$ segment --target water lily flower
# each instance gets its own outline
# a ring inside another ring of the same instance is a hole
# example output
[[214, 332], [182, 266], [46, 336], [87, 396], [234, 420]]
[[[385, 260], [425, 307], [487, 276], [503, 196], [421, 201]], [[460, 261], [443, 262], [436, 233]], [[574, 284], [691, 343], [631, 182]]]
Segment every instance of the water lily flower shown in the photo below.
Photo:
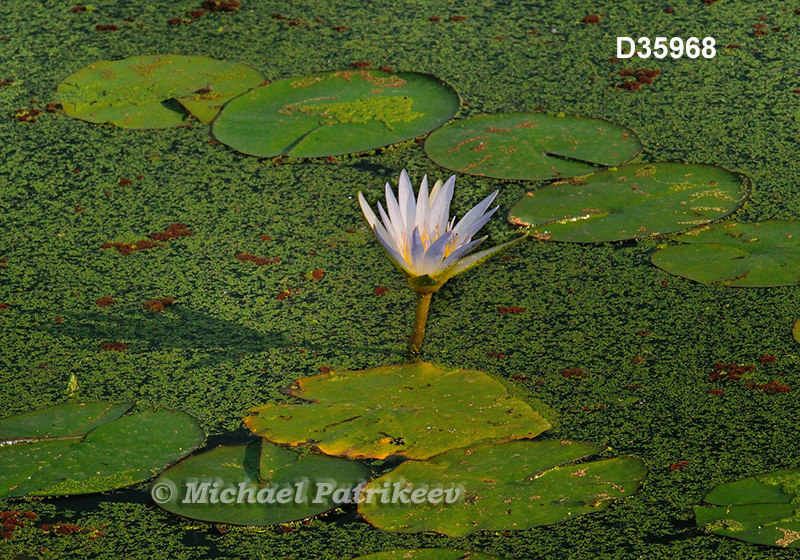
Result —
[[486, 224], [499, 207], [488, 210], [499, 191], [493, 192], [469, 211], [457, 222], [448, 216], [455, 183], [455, 174], [444, 183], [438, 180], [429, 193], [427, 175], [423, 178], [416, 200], [408, 173], [403, 169], [399, 179], [398, 197], [394, 194], [388, 182], [385, 187], [386, 199], [386, 209], [378, 202], [379, 221], [362, 194], [358, 193], [359, 202], [365, 217], [392, 261], [401, 271], [418, 297], [417, 317], [410, 347], [413, 353], [418, 353], [422, 341], [430, 298], [448, 279], [469, 269], [518, 240], [513, 241], [467, 256], [487, 238], [471, 239]]

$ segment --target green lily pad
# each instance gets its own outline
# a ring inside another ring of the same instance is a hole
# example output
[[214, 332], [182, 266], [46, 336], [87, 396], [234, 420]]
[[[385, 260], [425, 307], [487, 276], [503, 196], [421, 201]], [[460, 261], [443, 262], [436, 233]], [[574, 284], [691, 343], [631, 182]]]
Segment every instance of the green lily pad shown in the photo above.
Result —
[[350, 69], [316, 74], [277, 81], [255, 89], [229, 103], [213, 124], [213, 133], [216, 139], [242, 153], [264, 157], [283, 155], [303, 158], [331, 156], [363, 152], [414, 138], [440, 126], [456, 113], [460, 104], [458, 94], [449, 86], [433, 76], [416, 73], [388, 73], [379, 71]]
[[672, 245], [661, 248], [650, 257], [654, 265], [672, 274], [690, 279], [703, 284], [740, 287], [766, 287], [800, 285], [800, 221], [766, 221], [758, 223], [744, 223], [728, 222], [690, 232], [674, 237], [683, 245]]
[[789, 470], [780, 470], [717, 486], [704, 498], [704, 502], [712, 506], [698, 506], [694, 508], [697, 523], [708, 532], [730, 537], [752, 543], [779, 547], [800, 548], [800, 508], [797, 503], [800, 498], [800, 468]]
[[527, 112], [483, 115], [454, 122], [433, 132], [425, 143], [425, 152], [436, 164], [461, 173], [511, 180], [531, 180], [540, 181], [588, 174], [605, 167], [619, 165], [631, 160], [642, 151], [642, 145], [634, 132], [625, 127], [601, 120], [576, 116], [559, 116]]
[[750, 182], [745, 176], [711, 165], [668, 163], [650, 163], [624, 166], [603, 171], [567, 182], [559, 182], [528, 193], [512, 206], [508, 218], [512, 224], [532, 227], [532, 235], [547, 240], [586, 243], [595, 243], [633, 239], [675, 232], [705, 224], [729, 215], [741, 207], [750, 191]]
[[798, 319], [795, 323], [792, 331], [793, 337], [796, 342], [800, 343], [800, 319]]
[[353, 500], [358, 488], [369, 479], [369, 469], [361, 463], [322, 455], [304, 454], [279, 448], [260, 438], [249, 445], [221, 446], [186, 459], [161, 474], [151, 487], [151, 496], [163, 509], [179, 515], [208, 522], [261, 526], [293, 521], [320, 514]]
[[133, 405], [129, 403], [92, 402], [58, 405], [45, 409], [0, 419], [0, 498], [28, 495], [69, 495], [106, 491], [148, 480], [168, 465], [187, 455], [204, 442], [205, 435], [195, 418], [183, 412], [163, 409], [157, 410], [150, 409], [134, 414], [123, 416]]
[[60, 100], [67, 115], [94, 123], [111, 123], [124, 128], [166, 128], [187, 124], [188, 112], [204, 123], [208, 123], [216, 116], [223, 104], [238, 95], [264, 82], [264, 75], [248, 65], [198, 56], [168, 55], [133, 56], [122, 60], [96, 62], [70, 75], [59, 84], [57, 90]]
[[463, 550], [427, 548], [429, 549], [414, 549], [379, 552], [358, 557], [352, 560], [504, 560], [502, 557], [488, 554]]
[[458, 537], [482, 530], [500, 531], [524, 529], [561, 522], [604, 509], [614, 500], [633, 494], [646, 473], [642, 460], [627, 456], [575, 464], [577, 460], [599, 453], [603, 448], [582, 443], [563, 441], [516, 441], [511, 443], [487, 444], [453, 450], [426, 461], [409, 461], [369, 483], [364, 489], [358, 509], [369, 522], [384, 530], [408, 533], [413, 532], [432, 531]]
[[483, 440], [502, 440], [531, 438], [550, 428], [550, 424], [522, 400], [512, 397], [502, 383], [481, 371], [457, 369], [448, 370], [423, 362], [355, 371], [333, 372], [301, 379], [291, 386], [289, 394], [317, 404], [270, 404], [253, 408], [244, 422], [254, 433], [276, 443], [294, 445], [310, 445], [327, 455], [381, 459], [393, 455], [416, 459], [425, 459], [451, 449]]

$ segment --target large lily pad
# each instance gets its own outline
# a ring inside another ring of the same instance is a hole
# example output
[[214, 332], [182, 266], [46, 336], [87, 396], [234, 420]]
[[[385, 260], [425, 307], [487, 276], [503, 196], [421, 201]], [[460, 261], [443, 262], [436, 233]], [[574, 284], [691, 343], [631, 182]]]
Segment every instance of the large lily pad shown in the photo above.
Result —
[[587, 174], [609, 166], [620, 165], [634, 158], [642, 149], [642, 145], [633, 131], [622, 126], [596, 119], [576, 116], [555, 116], [542, 113], [528, 113], [522, 112], [484, 115], [454, 122], [433, 132], [425, 143], [426, 154], [438, 165], [463, 173], [509, 180], [546, 180]]
[[463, 550], [426, 548], [428, 549], [411, 549], [380, 552], [369, 554], [364, 556], [360, 556], [353, 560], [505, 560], [501, 557], [482, 553]]
[[800, 283], [800, 221], [767, 221], [759, 223], [744, 223], [728, 222], [685, 233], [674, 238], [684, 244], [667, 246], [655, 252], [651, 257], [652, 264], [672, 274], [690, 279], [703, 284], [742, 287], [766, 287], [796, 285]]
[[296, 452], [279, 448], [260, 438], [249, 445], [221, 446], [207, 452], [187, 458], [161, 474], [151, 487], [151, 496], [163, 508], [172, 513], [199, 520], [240, 525], [267, 525], [298, 520], [325, 512], [342, 503], [350, 503], [360, 485], [367, 481], [370, 473], [367, 467], [355, 461], [311, 454], [302, 455]]
[[225, 102], [263, 82], [265, 77], [258, 71], [248, 65], [198, 56], [168, 55], [133, 56], [122, 60], [96, 62], [70, 75], [57, 86], [58, 94], [67, 115], [94, 123], [111, 123], [124, 128], [166, 128], [187, 124], [188, 111], [203, 123], [211, 122]]
[[297, 157], [320, 157], [362, 152], [407, 140], [426, 133], [440, 126], [455, 114], [459, 106], [459, 97], [453, 89], [433, 76], [415, 73], [389, 73], [363, 69], [327, 72], [277, 81], [253, 90], [229, 103], [213, 124], [213, 134], [220, 141], [245, 154], [266, 157], [285, 155]]
[[745, 176], [711, 165], [668, 163], [650, 163], [624, 166], [603, 171], [568, 182], [559, 182], [529, 193], [512, 206], [508, 218], [515, 225], [533, 227], [532, 235], [548, 240], [587, 243], [593, 243], [633, 239], [674, 232], [698, 226], [730, 215], [743, 204], [750, 190], [750, 182]]
[[110, 490], [147, 480], [159, 471], [197, 448], [206, 438], [194, 417], [180, 411], [151, 409], [126, 416], [122, 416], [134, 405], [102, 402], [60, 405], [0, 420], [0, 498], [27, 495], [57, 495], [80, 494]]
[[277, 443], [295, 445], [310, 445], [329, 455], [380, 459], [394, 455], [417, 459], [425, 459], [451, 449], [483, 440], [508, 440], [534, 437], [550, 427], [548, 422], [523, 401], [510, 395], [503, 384], [481, 371], [457, 369], [447, 370], [422, 361], [412, 364], [355, 371], [333, 372], [301, 379], [292, 386], [289, 394], [318, 404], [271, 404], [253, 408], [244, 423], [255, 433]]
[[758, 544], [782, 547], [800, 548], [800, 508], [797, 503], [800, 498], [800, 468], [790, 470], [780, 470], [717, 486], [703, 500], [710, 506], [698, 506], [694, 507], [697, 523], [707, 531], [745, 541]]
[[[473, 447], [453, 450], [423, 462], [405, 462], [393, 471], [370, 482], [364, 490], [359, 511], [369, 522], [384, 530], [402, 532], [434, 531], [451, 536], [464, 536], [480, 530], [498, 531], [524, 529], [566, 521], [584, 514], [603, 510], [614, 500], [633, 494], [647, 472], [641, 460], [627, 456], [598, 461], [573, 464], [577, 460], [599, 453], [603, 448], [582, 443], [563, 441], [516, 441], [508, 443], [477, 445]], [[369, 495], [384, 489], [391, 495], [385, 501], [380, 493]]]

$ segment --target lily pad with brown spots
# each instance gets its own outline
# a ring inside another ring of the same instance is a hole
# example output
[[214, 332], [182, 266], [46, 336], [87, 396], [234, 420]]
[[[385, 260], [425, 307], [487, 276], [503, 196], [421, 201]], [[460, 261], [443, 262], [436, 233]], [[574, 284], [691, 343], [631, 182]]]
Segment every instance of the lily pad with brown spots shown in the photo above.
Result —
[[202, 444], [206, 436], [195, 418], [181, 411], [148, 409], [134, 414], [125, 415], [133, 403], [88, 402], [60, 405], [0, 419], [0, 497], [11, 497], [27, 495], [52, 496], [81, 494], [105, 491], [127, 486], [150, 479], [161, 470], [190, 453]]
[[139, 129], [175, 127], [188, 124], [190, 114], [203, 123], [208, 123], [215, 117], [224, 103], [263, 82], [264, 75], [248, 65], [199, 56], [169, 55], [146, 55], [111, 61], [98, 61], [71, 74], [58, 85], [57, 92], [65, 112], [69, 116], [95, 123], [110, 123], [120, 127]]
[[395, 74], [367, 69], [348, 69], [279, 80], [255, 89], [229, 103], [213, 123], [213, 133], [216, 139], [242, 153], [263, 157], [284, 155], [301, 158], [322, 157], [356, 153], [372, 150], [421, 136], [442, 125], [457, 112], [460, 101], [457, 93], [449, 86], [434, 76], [408, 72]]
[[[616, 500], [633, 494], [648, 471], [640, 459], [624, 456], [595, 461], [575, 463], [603, 451], [602, 447], [576, 442], [554, 441], [521, 441], [477, 445], [449, 451], [426, 461], [407, 461], [392, 471], [370, 482], [364, 490], [358, 511], [372, 524], [384, 530], [408, 533], [432, 531], [455, 537], [462, 537], [481, 530], [494, 531], [520, 530], [574, 519], [582, 515], [603, 510]], [[389, 496], [383, 501], [383, 488]]]
[[523, 112], [482, 115], [453, 122], [433, 132], [425, 142], [425, 153], [437, 164], [457, 172], [508, 180], [534, 180], [539, 181], [583, 175], [630, 161], [642, 151], [642, 145], [634, 132], [626, 127], [602, 120], [577, 116]]
[[783, 221], [775, 220], [753, 223], [727, 222], [685, 233], [674, 238], [680, 245], [669, 245], [658, 250], [651, 257], [652, 264], [672, 274], [690, 279], [703, 284], [738, 287], [767, 287], [800, 285], [800, 221]]
[[671, 163], [650, 163], [621, 166], [571, 180], [552, 184], [528, 193], [512, 206], [507, 219], [513, 224], [530, 228], [530, 235], [548, 240], [583, 243], [596, 243], [626, 240], [666, 234], [697, 227], [728, 216], [740, 208], [747, 198], [751, 188], [749, 179], [743, 175], [710, 165]]
[[717, 486], [705, 496], [704, 502], [710, 505], [694, 507], [697, 524], [707, 532], [757, 544], [786, 548], [800, 548], [800, 514], [797, 502], [800, 497], [800, 468], [776, 471]]
[[301, 379], [290, 386], [288, 393], [315, 404], [270, 404], [253, 408], [244, 422], [251, 431], [276, 443], [299, 446], [308, 445], [328, 455], [381, 459], [391, 456], [400, 456], [412, 459], [425, 459], [448, 450], [482, 441], [532, 438], [550, 428], [550, 423], [521, 399], [512, 396], [501, 382], [481, 371], [453, 368], [445, 369], [423, 361], [406, 365], [389, 366], [357, 371], [332, 372]]

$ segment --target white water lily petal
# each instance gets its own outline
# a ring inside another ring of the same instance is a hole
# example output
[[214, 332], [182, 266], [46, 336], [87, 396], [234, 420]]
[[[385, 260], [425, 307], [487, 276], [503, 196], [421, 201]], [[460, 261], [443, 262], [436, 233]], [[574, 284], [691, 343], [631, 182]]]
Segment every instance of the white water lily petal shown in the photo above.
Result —
[[399, 246], [401, 245], [402, 237], [402, 233], [397, 231], [394, 227], [391, 221], [384, 210], [380, 202], [378, 202], [378, 208], [381, 219], [385, 228], [390, 235], [394, 245]]
[[427, 222], [427, 218], [429, 211], [429, 196], [427, 179], [427, 175], [424, 175], [421, 183], [418, 195], [416, 207], [416, 214], [414, 222], [415, 226], [420, 227], [424, 227]]
[[442, 267], [448, 246], [451, 242], [454, 236], [453, 231], [447, 232], [432, 243], [425, 253], [422, 267], [426, 274], [430, 274], [430, 272]]
[[390, 220], [394, 228], [400, 233], [405, 232], [405, 223], [402, 216], [398, 202], [388, 182], [385, 184], [386, 207]]
[[379, 241], [389, 255], [392, 261], [402, 270], [410, 275], [412, 273], [405, 264], [405, 258], [397, 250], [388, 238], [384, 236], [382, 232], [377, 227], [374, 230]]
[[476, 215], [466, 223], [463, 219], [451, 229], [465, 243], [469, 242], [474, 234], [476, 233], [488, 222], [499, 207], [496, 207], [484, 215]]
[[[377, 222], [377, 218], [369, 205], [363, 195], [359, 191], [358, 198], [360, 206], [370, 226], [374, 228]], [[380, 203], [378, 203], [379, 207], [380, 209]]]
[[447, 270], [443, 276], [442, 281], [445, 281], [479, 264], [484, 260], [514, 244], [525, 238], [526, 234], [518, 238], [500, 245], [487, 249], [466, 257], [462, 259], [453, 266]]
[[[497, 195], [499, 191], [494, 191], [465, 214], [459, 222], [454, 226], [453, 231], [459, 235], [471, 238], [488, 220], [498, 207], [492, 210], [488, 215], [483, 216], [489, 206]], [[487, 219], [479, 226], [473, 227], [480, 221], [482, 217]]]
[[431, 229], [431, 234], [435, 233], [439, 235], [443, 234], [447, 229], [447, 223], [449, 215], [449, 209], [453, 194], [455, 179], [455, 175], [453, 175], [433, 193], [430, 202], [430, 211], [428, 224]]
[[[496, 196], [497, 191], [489, 195], [473, 208], [454, 226], [455, 218], [449, 218], [449, 208], [454, 190], [455, 174], [445, 182], [437, 181], [432, 190], [428, 190], [427, 175], [423, 178], [416, 200], [410, 180], [405, 170], [400, 175], [397, 199], [388, 182], [385, 187], [386, 199], [386, 209], [378, 202], [379, 221], [360, 192], [358, 196], [360, 205], [369, 224], [394, 263], [411, 279], [429, 275], [435, 290], [448, 278], [475, 264], [472, 259], [461, 259], [484, 241], [486, 237], [473, 241], [472, 236], [485, 225], [498, 208], [486, 211]], [[477, 254], [484, 258], [486, 251]]]
[[407, 260], [414, 275], [420, 275], [428, 273], [423, 270], [424, 259], [426, 251], [426, 247], [421, 238], [419, 228], [414, 228], [413, 232], [411, 236], [411, 241], [408, 247], [408, 253], [405, 255]]
[[414, 198], [413, 189], [406, 170], [403, 170], [400, 175], [398, 191], [398, 204], [403, 224], [407, 226], [409, 235], [413, 230], [416, 213], [416, 202]]
[[444, 261], [441, 266], [442, 270], [446, 270], [457, 263], [458, 260], [484, 242], [488, 238], [485, 236], [460, 247], [451, 253]]

